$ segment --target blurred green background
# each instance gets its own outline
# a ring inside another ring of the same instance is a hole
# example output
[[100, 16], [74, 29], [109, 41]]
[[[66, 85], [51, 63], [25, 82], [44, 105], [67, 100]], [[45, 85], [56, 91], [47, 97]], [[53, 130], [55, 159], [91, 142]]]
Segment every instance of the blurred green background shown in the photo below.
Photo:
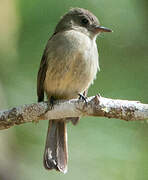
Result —
[[[53, 32], [55, 26], [63, 14], [68, 11], [70, 7], [83, 7], [93, 12], [100, 20], [102, 25], [112, 28], [115, 32], [101, 35], [97, 40], [100, 57], [100, 63], [101, 71], [98, 75], [93, 86], [89, 90], [89, 95], [95, 95], [97, 92], [106, 97], [134, 100], [138, 100], [148, 104], [148, 23], [147, 19], [148, 15], [148, 0], [116, 0], [112, 1], [102, 0], [67, 0], [59, 1], [51, 0], [37, 1], [29, 0], [1, 0], [0, 11], [0, 108], [4, 109], [19, 105], [32, 103], [37, 101], [36, 92], [36, 78], [39, 65], [42, 54], [47, 41]], [[0, 132], [0, 180], [30, 180], [34, 179], [38, 180], [47, 179], [58, 180], [56, 179], [71, 180], [79, 179], [92, 180], [148, 180], [148, 124], [145, 122], [125, 122], [120, 120], [97, 118], [85, 118], [75, 127], [68, 123], [69, 165], [69, 169], [66, 175], [61, 174], [55, 171], [46, 171], [43, 167], [42, 162], [47, 126], [48, 121], [40, 122], [37, 125], [30, 123], [4, 130]]]

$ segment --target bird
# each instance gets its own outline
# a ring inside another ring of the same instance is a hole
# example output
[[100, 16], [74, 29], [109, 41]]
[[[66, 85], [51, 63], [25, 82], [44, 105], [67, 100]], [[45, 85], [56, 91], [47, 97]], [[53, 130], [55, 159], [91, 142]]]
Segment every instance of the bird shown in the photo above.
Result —
[[[112, 30], [108, 28], [101, 26], [99, 20], [93, 13], [86, 9], [77, 7], [75, 8], [71, 8], [59, 21], [55, 28], [53, 35], [49, 39], [45, 48], [40, 64], [37, 77], [37, 90], [38, 102], [44, 101], [44, 95], [45, 93], [49, 102], [54, 105], [54, 100], [67, 100], [75, 98], [79, 98], [80, 96], [85, 97], [88, 89], [93, 82], [96, 77], [97, 71], [99, 71], [99, 58], [97, 46], [96, 39], [99, 34], [103, 32], [112, 32]], [[79, 121], [79, 117], [69, 118], [65, 119], [59, 119], [49, 120], [48, 130], [47, 134], [44, 154], [43, 158], [43, 162], [45, 169], [50, 170], [54, 169], [63, 173], [67, 172], [68, 155], [67, 140], [67, 132], [66, 121], [72, 121], [74, 125]]]

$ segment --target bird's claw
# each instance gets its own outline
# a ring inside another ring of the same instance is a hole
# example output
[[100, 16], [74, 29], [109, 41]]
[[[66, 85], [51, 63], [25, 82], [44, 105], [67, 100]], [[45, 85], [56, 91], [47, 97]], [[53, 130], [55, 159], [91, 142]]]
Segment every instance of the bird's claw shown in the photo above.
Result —
[[86, 104], [88, 103], [87, 98], [87, 97], [80, 93], [78, 94], [79, 96], [79, 100], [84, 100]]

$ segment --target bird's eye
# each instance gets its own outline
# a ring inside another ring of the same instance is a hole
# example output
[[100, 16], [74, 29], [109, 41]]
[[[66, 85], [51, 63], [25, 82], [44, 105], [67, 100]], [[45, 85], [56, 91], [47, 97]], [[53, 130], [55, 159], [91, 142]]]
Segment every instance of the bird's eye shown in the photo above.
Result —
[[89, 23], [88, 19], [84, 18], [81, 20], [81, 22], [82, 24], [87, 25]]

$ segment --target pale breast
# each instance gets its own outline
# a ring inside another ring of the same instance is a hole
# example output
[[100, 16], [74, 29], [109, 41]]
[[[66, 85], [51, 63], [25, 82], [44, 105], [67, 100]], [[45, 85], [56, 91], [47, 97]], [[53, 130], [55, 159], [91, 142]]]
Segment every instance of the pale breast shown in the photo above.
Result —
[[82, 92], [86, 90], [90, 85], [93, 81], [96, 76], [97, 70], [99, 66], [98, 63], [98, 53], [96, 45], [95, 40], [91, 40], [89, 37], [84, 34], [77, 31], [71, 30], [70, 31], [66, 31], [61, 33], [59, 33], [52, 38], [48, 43], [47, 53], [48, 55], [48, 67], [44, 84], [44, 88], [48, 96], [56, 96], [60, 98], [73, 98], [77, 96], [77, 94]]

